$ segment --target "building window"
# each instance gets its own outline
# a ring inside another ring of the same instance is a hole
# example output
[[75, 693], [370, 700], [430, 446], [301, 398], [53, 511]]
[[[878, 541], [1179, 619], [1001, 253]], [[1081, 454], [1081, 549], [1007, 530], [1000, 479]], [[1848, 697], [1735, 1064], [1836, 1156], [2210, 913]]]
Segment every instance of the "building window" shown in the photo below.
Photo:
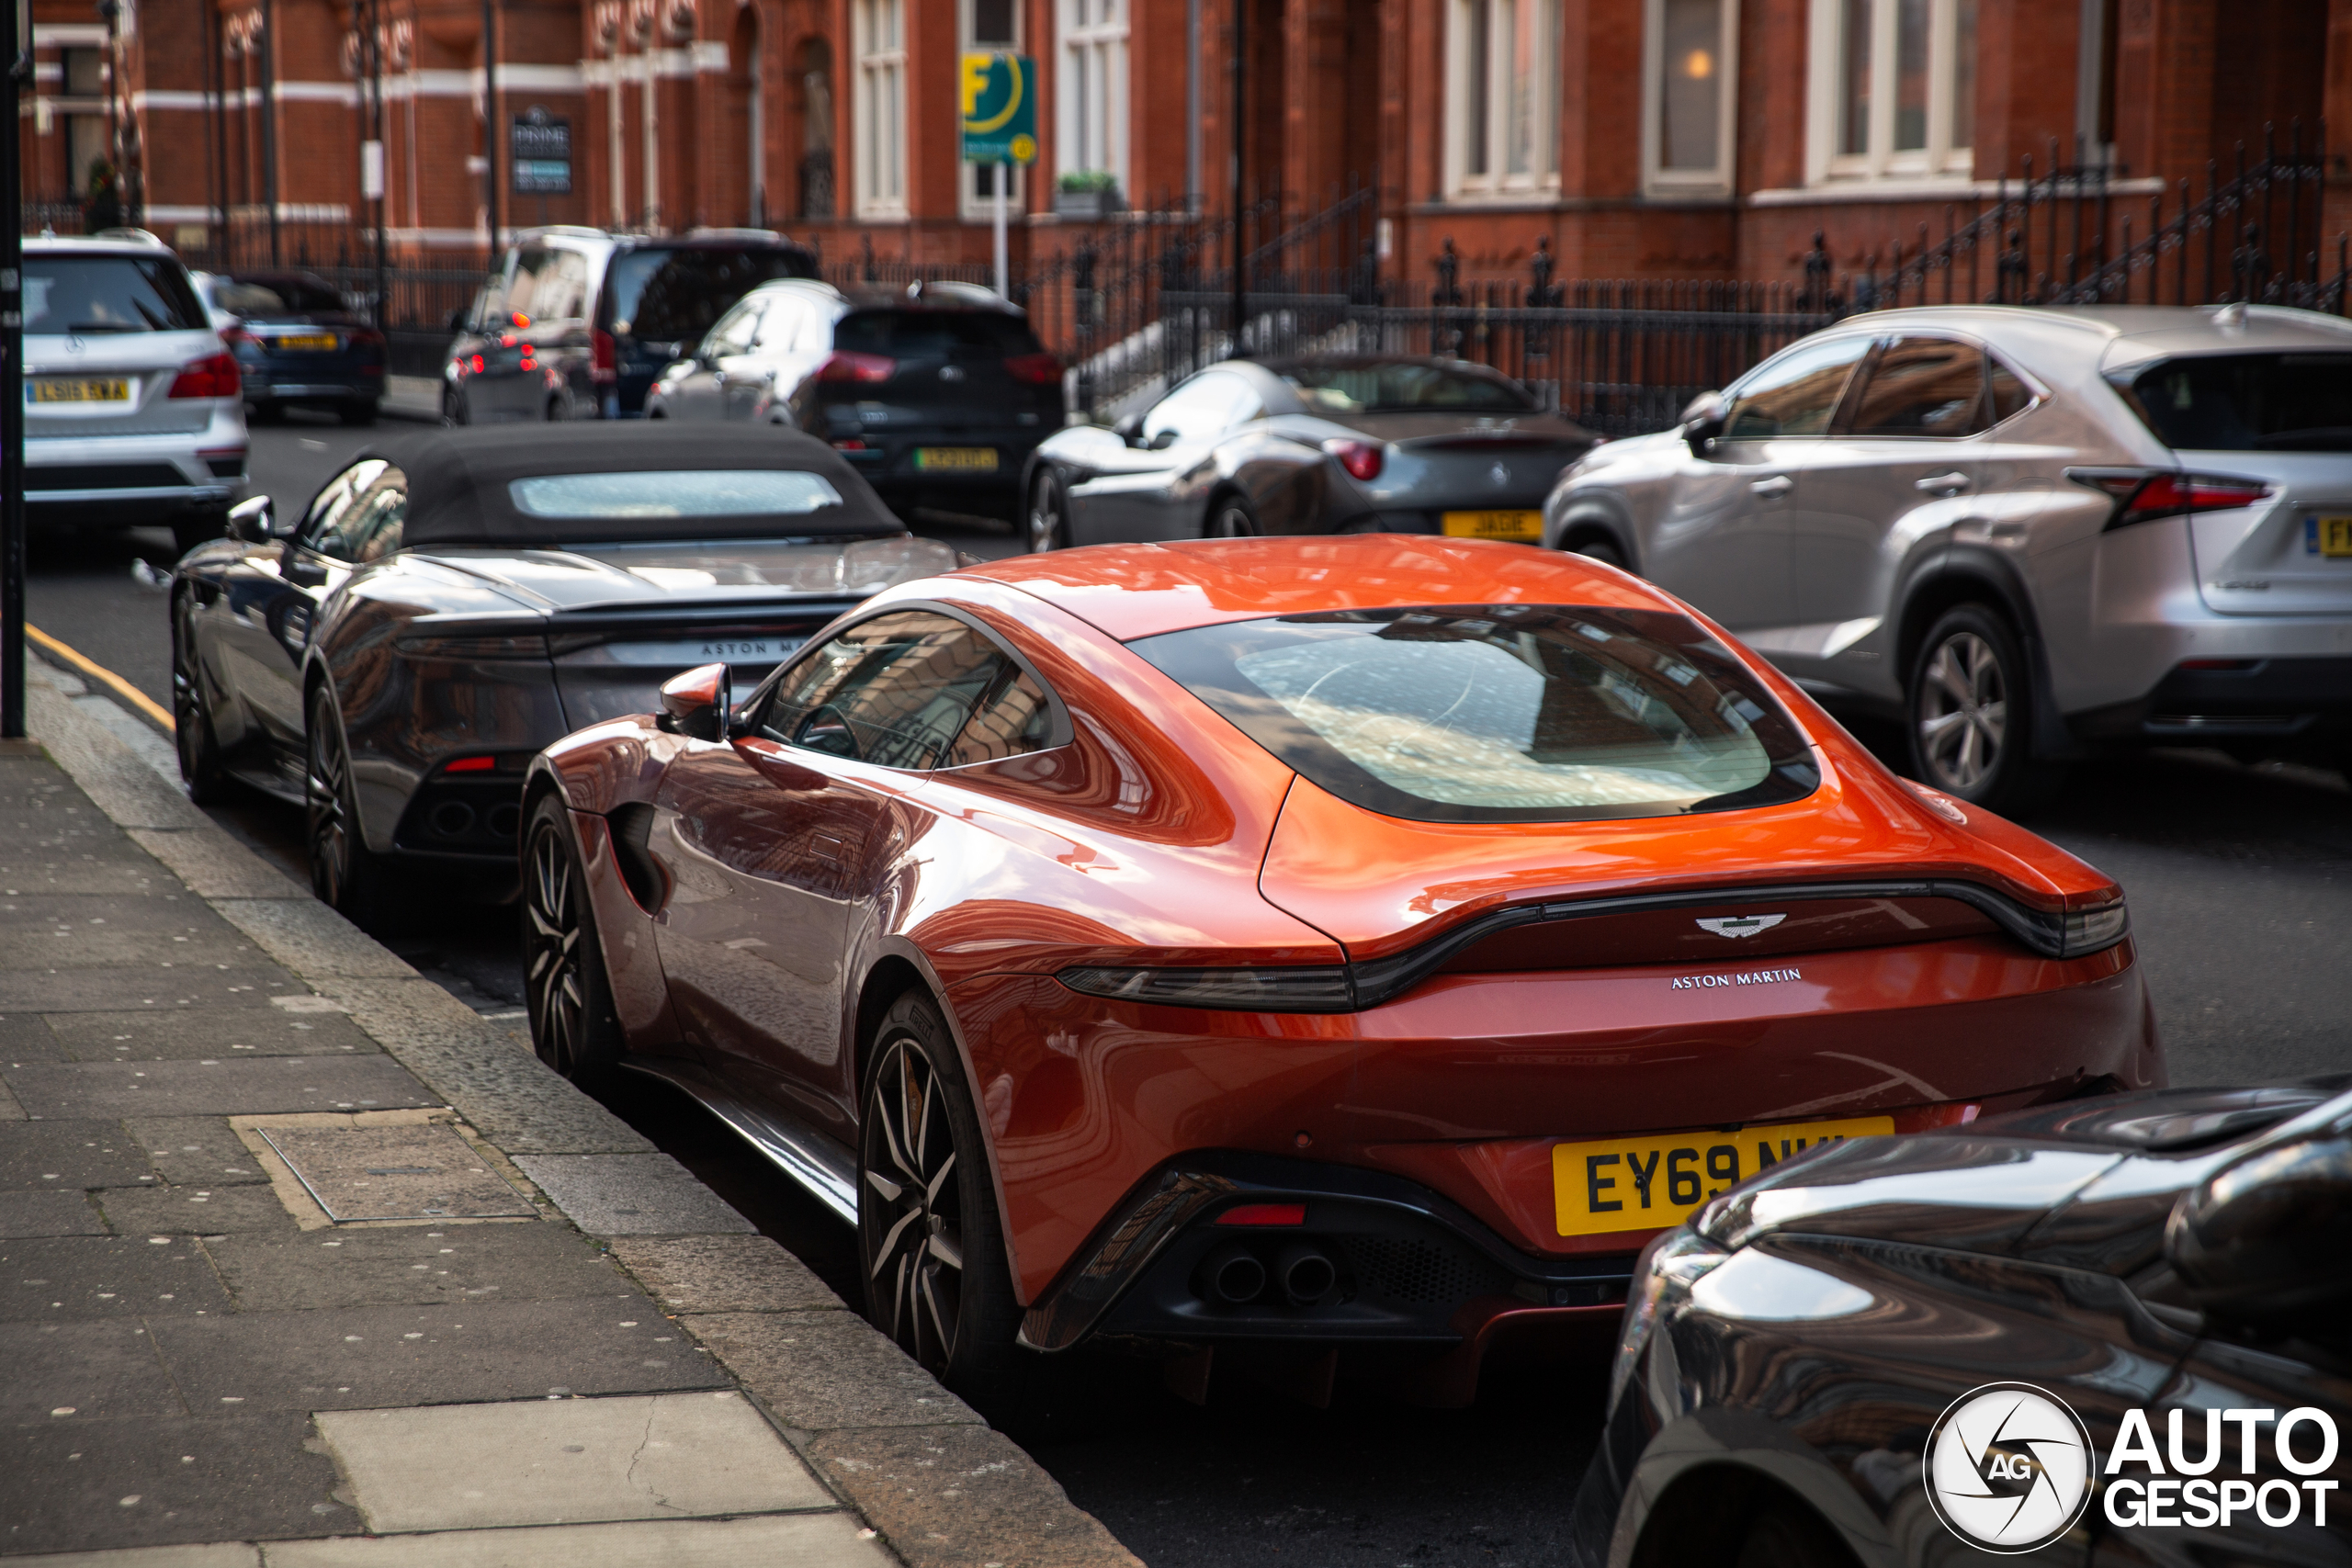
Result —
[[[964, 51], [1020, 51], [1019, 7], [1011, 0], [959, 0], [959, 49]], [[960, 174], [962, 200], [966, 220], [986, 220], [991, 217], [1000, 165], [963, 164]], [[1013, 166], [1007, 187], [1008, 209], [1014, 214], [1022, 212], [1024, 180], [1018, 165]]]
[[906, 212], [906, 58], [904, 34], [904, 0], [852, 0], [856, 70], [854, 107], [857, 212], [859, 217], [896, 217]]
[[1127, 0], [1057, 0], [1060, 55], [1057, 137], [1057, 172], [1065, 175], [1111, 175], [1124, 191], [1127, 175]]
[[1645, 38], [1645, 181], [1652, 194], [1722, 195], [1731, 189], [1736, 101], [1736, 0], [1648, 0]]
[[1557, 188], [1558, 68], [1561, 24], [1558, 0], [1453, 0], [1449, 39], [1451, 76], [1448, 96], [1449, 189], [1453, 195], [1472, 197], [1545, 192]]
[[1815, 73], [1815, 179], [1919, 178], [1970, 174], [1974, 110], [1977, 0], [1815, 0], [1814, 61], [1829, 62], [1831, 69]]

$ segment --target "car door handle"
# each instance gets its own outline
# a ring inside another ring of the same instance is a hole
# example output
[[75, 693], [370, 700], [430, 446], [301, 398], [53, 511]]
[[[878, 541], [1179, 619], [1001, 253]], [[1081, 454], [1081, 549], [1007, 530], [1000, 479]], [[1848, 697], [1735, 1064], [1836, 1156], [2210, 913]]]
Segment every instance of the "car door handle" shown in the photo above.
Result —
[[1789, 493], [1794, 488], [1792, 479], [1785, 475], [1779, 475], [1750, 482], [1751, 492], [1762, 499], [1777, 499]]
[[1951, 495], [1970, 488], [1971, 479], [1967, 473], [1953, 471], [1922, 478], [1915, 481], [1915, 490], [1936, 495]]

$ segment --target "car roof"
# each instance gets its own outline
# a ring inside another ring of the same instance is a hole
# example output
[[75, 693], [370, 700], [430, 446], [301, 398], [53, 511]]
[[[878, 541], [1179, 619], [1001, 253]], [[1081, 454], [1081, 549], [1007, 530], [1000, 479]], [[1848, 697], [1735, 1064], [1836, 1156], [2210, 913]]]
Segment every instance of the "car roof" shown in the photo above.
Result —
[[83, 236], [25, 236], [22, 244], [25, 254], [115, 254], [154, 258], [160, 254], [170, 256], [175, 263], [179, 258], [156, 238], [136, 239], [108, 235]]
[[1632, 576], [1575, 556], [1517, 545], [1415, 535], [1371, 534], [1100, 546], [1011, 558], [961, 569], [957, 575], [982, 577], [1013, 585], [1088, 621], [1123, 642], [1200, 626], [1286, 615], [1443, 604], [1536, 604], [1677, 611], [1681, 607]]
[[[1926, 306], [1849, 317], [1838, 328], [1868, 327], [1883, 333], [1911, 327], [1944, 327], [1969, 333], [2014, 351], [2086, 358], [2092, 365], [2108, 367], [2181, 355], [2290, 351], [2342, 351], [2352, 346], [2352, 322], [2320, 312], [2284, 307], [2240, 304], [2220, 305]], [[2029, 364], [2027, 367], [2054, 381], [2066, 378], [2054, 365]]]

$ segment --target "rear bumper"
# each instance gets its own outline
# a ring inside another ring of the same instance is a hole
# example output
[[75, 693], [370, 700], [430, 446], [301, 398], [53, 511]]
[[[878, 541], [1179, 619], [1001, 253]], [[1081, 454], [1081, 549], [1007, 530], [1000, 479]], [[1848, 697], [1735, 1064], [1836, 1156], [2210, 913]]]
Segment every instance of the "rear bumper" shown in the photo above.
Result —
[[1378, 532], [1432, 536], [1443, 534], [1443, 518], [1448, 512], [1466, 513], [1522, 512], [1531, 514], [1528, 532], [1521, 543], [1541, 543], [1541, 522], [1544, 495], [1501, 494], [1454, 497], [1412, 498], [1421, 504], [1410, 507], [1382, 505], [1335, 518], [1330, 525], [1334, 532]]
[[[1028, 459], [1046, 433], [1037, 428], [1012, 434], [1001, 432], [930, 436], [898, 436], [877, 441], [870, 435], [865, 449], [836, 450], [867, 482], [881, 491], [944, 495], [1016, 491]], [[918, 468], [916, 454], [920, 448], [991, 448], [998, 456], [993, 470]]]
[[2237, 740], [2287, 742], [2321, 748], [2352, 743], [2352, 654], [2331, 657], [2222, 657], [2199, 653], [2200, 669], [2176, 665], [2143, 699], [2072, 716], [2075, 731], [2085, 739], [2200, 745]]
[[216, 412], [207, 430], [115, 436], [28, 437], [25, 444], [27, 509], [41, 521], [104, 526], [169, 523], [175, 515], [224, 510], [243, 492], [248, 438], [242, 419], [225, 412]]

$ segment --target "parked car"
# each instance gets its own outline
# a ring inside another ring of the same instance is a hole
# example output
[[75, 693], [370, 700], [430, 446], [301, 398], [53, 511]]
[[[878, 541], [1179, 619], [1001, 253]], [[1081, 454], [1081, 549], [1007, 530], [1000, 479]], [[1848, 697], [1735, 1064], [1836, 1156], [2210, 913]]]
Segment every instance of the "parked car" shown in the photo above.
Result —
[[373, 423], [385, 391], [386, 344], [385, 335], [351, 309], [342, 294], [324, 279], [304, 272], [255, 272], [230, 275], [197, 274], [194, 280], [214, 324], [238, 360], [245, 404], [255, 421], [276, 420], [288, 406], [333, 410], [347, 425]]
[[674, 238], [617, 235], [585, 228], [554, 227], [527, 231], [516, 240], [474, 305], [455, 313], [442, 374], [444, 423], [639, 417], [655, 377], [755, 285], [776, 278], [815, 276], [812, 253], [765, 230], [696, 230]]
[[1065, 423], [1064, 368], [1039, 343], [1022, 310], [984, 288], [951, 283], [843, 291], [817, 282], [783, 282], [758, 288], [719, 321], [690, 356], [668, 367], [647, 398], [647, 417], [791, 424], [831, 444], [901, 514], [918, 504], [1009, 517], [1016, 508], [1021, 472], [1038, 443]]
[[1609, 1390], [1608, 1426], [1577, 1500], [1571, 1561], [1583, 1566], [1724, 1562], [1807, 1568], [1946, 1564], [2023, 1552], [2053, 1563], [2312, 1565], [2352, 1562], [2343, 1516], [2352, 1457], [2338, 1442], [2352, 1408], [2352, 1097], [2344, 1076], [2276, 1087], [2139, 1092], [1807, 1152], [1728, 1192], [1644, 1254]]
[[659, 713], [600, 725], [551, 746], [530, 768], [523, 851], [532, 1033], [542, 1056], [578, 1079], [632, 1066], [684, 1087], [857, 1228], [870, 1318], [927, 1365], [985, 1399], [1036, 1370], [1026, 1355], [1104, 1340], [1193, 1359], [1217, 1347], [1283, 1358], [1306, 1389], [1327, 1392], [1343, 1357], [1405, 1362], [1423, 1398], [1464, 1402], [1498, 1333], [1607, 1331], [1642, 1243], [1781, 1151], [2163, 1081], [2164, 1063], [2114, 882], [2008, 823], [1894, 779], [1792, 685], [1657, 591], [1572, 557], [1466, 539], [1378, 536], [1116, 547], [1015, 557], [887, 590], [735, 701], [718, 664], [667, 683]]
[[1223, 362], [1185, 379], [1148, 410], [1112, 427], [1078, 426], [1060, 432], [1040, 448], [1024, 479], [1030, 546], [1035, 551], [1104, 542], [1313, 533], [1399, 532], [1537, 543], [1543, 498], [1561, 470], [1596, 445], [1592, 434], [1545, 410], [1521, 386], [1483, 367], [1453, 361], [1383, 355]]
[[375, 913], [388, 879], [402, 868], [512, 876], [524, 764], [542, 747], [576, 728], [645, 708], [663, 678], [718, 658], [763, 674], [809, 634], [880, 587], [954, 564], [946, 547], [910, 537], [835, 454], [788, 433], [654, 431], [421, 431], [382, 439], [347, 463], [302, 510], [277, 514], [268, 496], [244, 502], [233, 517], [237, 536], [198, 548], [178, 562], [171, 586], [175, 715], [182, 776], [200, 802], [235, 780], [306, 808], [313, 886], [322, 899], [356, 917]]
[[228, 509], [243, 491], [248, 446], [238, 365], [215, 332], [180, 260], [160, 243], [142, 239], [40, 237], [24, 241], [25, 464], [27, 513], [34, 523], [78, 528], [169, 526], [182, 550], [221, 533]]
[[1603, 446], [1566, 475], [1546, 504], [1545, 543], [1631, 568], [1699, 605], [1794, 677], [1902, 716], [1917, 776], [1962, 798], [2013, 811], [2046, 794], [2064, 760], [2119, 744], [2220, 745], [2245, 755], [2297, 755], [2341, 765], [2352, 753], [2352, 322], [2303, 310], [2234, 305], [2216, 308], [1931, 308], [1864, 315], [1802, 341], [1691, 408], [1681, 429]]

